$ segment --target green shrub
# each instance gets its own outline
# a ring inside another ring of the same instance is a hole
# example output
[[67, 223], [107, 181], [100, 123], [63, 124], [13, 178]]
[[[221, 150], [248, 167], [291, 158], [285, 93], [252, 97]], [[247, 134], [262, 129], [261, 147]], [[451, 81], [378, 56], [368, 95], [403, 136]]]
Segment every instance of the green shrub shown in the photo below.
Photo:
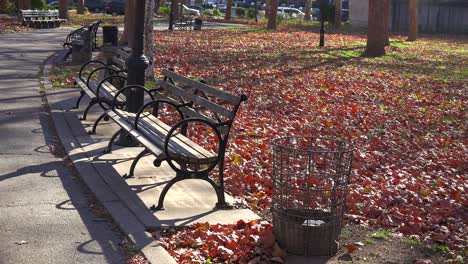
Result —
[[252, 19], [256, 18], [255, 17], [255, 8], [248, 8], [246, 13], [247, 17], [247, 18]]
[[163, 7], [159, 7], [158, 12], [160, 14], [164, 16], [167, 16], [168, 17], [170, 13], [170, 8], [168, 7], [161, 6]]
[[15, 8], [15, 1], [11, 0], [0, 0], [0, 13], [4, 13], [8, 14], [14, 12]]
[[32, 0], [31, 3], [31, 8], [34, 9], [42, 10], [45, 9], [47, 5], [46, 4], [45, 0]]
[[245, 16], [245, 12], [246, 14], [245, 8], [241, 7], [238, 7], [235, 12], [237, 17], [242, 18], [246, 17]]
[[221, 13], [219, 9], [213, 9], [213, 16], [217, 16], [215, 17], [220, 16], [221, 16]]

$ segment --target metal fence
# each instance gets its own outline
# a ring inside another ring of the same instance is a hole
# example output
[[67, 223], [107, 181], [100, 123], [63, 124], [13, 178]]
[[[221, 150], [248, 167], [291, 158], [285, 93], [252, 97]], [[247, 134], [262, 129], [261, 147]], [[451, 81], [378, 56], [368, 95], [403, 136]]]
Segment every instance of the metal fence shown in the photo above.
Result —
[[[437, 33], [468, 34], [468, 0], [418, 0], [418, 7], [419, 31], [427, 33]], [[409, 24], [409, 0], [392, 0], [392, 32], [407, 32]]]

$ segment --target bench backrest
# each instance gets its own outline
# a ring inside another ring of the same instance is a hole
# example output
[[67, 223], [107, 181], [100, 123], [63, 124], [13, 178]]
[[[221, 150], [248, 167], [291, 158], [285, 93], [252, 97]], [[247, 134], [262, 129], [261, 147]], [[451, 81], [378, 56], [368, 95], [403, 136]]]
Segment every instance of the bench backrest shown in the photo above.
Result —
[[58, 10], [20, 10], [23, 20], [40, 20], [53, 19], [57, 19], [59, 18], [59, 14]]
[[155, 97], [159, 99], [166, 99], [173, 100], [179, 103], [187, 104], [187, 107], [180, 108], [185, 118], [200, 118], [218, 125], [219, 131], [225, 140], [227, 140], [231, 126], [237, 111], [240, 105], [243, 101], [247, 100], [247, 96], [243, 94], [239, 96], [231, 94], [219, 89], [207, 85], [202, 82], [191, 79], [175, 73], [170, 70], [163, 70], [164, 79], [158, 82], [158, 88]]
[[97, 33], [99, 26], [101, 22], [100, 20], [94, 22], [89, 25], [88, 24], [88, 29], [90, 33], [90, 38], [92, 42], [92, 47], [91, 47], [94, 51], [97, 47]]

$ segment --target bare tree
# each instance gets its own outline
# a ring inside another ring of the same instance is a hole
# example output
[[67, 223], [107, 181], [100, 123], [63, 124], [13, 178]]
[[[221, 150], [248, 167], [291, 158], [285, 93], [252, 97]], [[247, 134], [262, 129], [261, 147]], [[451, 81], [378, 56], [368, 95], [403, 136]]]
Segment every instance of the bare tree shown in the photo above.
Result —
[[[125, 15], [124, 20], [124, 30], [119, 41], [119, 44], [125, 46], [133, 47], [131, 42], [132, 42], [133, 31], [134, 27], [135, 19], [133, 16], [129, 15]], [[126, 1], [125, 10], [125, 14], [133, 14], [133, 10], [135, 5], [134, 0], [128, 0]]]
[[385, 0], [369, 0], [368, 22], [367, 45], [365, 53], [366, 56], [374, 57], [379, 56], [385, 56], [385, 40], [386, 36], [385, 27], [385, 20], [383, 15], [385, 11]]
[[78, 0], [77, 3], [77, 14], [84, 14], [84, 0]]
[[304, 20], [306, 21], [310, 21], [311, 19], [311, 12], [312, 0], [306, 0], [305, 3], [305, 13]]
[[59, 0], [59, 17], [63, 19], [67, 19], [68, 17], [68, 5], [67, 0]]
[[268, 17], [268, 21], [267, 28], [270, 29], [276, 29], [277, 23], [277, 16], [278, 4], [278, 0], [270, 0], [270, 12]]
[[338, 29], [339, 28], [340, 28], [342, 20], [341, 21], [342, 5], [342, 1], [340, 0], [335, 0], [335, 6], [334, 23], [334, 27]]
[[[144, 51], [145, 55], [150, 62], [153, 61], [154, 55], [154, 32], [153, 27], [155, 7], [155, 0], [146, 0], [145, 7], [145, 19], [144, 26], [145, 24], [144, 35]], [[151, 64], [146, 72], [146, 79], [154, 80], [154, 69]]]
[[384, 14], [385, 26], [386, 37], [385, 38], [385, 45], [388, 46], [390, 45], [389, 34], [390, 13], [391, 1], [391, 0], [385, 0], [385, 10]]
[[271, 1], [269, 0], [265, 0], [265, 18], [268, 18], [269, 16], [271, 4]]
[[409, 3], [409, 28], [408, 41], [414, 41], [417, 39], [418, 31], [418, 12], [417, 7], [418, 1], [416, 0], [410, 0]]
[[[31, 9], [31, 0], [18, 0], [17, 5], [18, 5], [18, 9], [25, 10]], [[1, 0], [3, 1], [5, 0]]]
[[225, 20], [230, 20], [231, 18], [231, 12], [232, 0], [227, 0], [226, 9]]

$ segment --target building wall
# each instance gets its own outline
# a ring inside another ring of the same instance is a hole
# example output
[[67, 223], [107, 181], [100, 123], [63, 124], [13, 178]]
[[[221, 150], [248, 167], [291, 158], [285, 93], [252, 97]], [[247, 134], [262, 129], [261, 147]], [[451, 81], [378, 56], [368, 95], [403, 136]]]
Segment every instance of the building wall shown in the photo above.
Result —
[[[431, 33], [435, 32], [442, 33], [457, 33], [468, 34], [468, 0], [418, 0], [418, 9], [419, 31]], [[408, 32], [409, 9], [408, 0], [392, 0], [390, 20], [390, 30], [394, 32]], [[368, 8], [368, 0], [349, 0], [349, 22], [352, 27], [367, 28]]]
[[368, 0], [349, 0], [349, 22], [351, 26], [356, 27], [367, 27], [368, 9]]

